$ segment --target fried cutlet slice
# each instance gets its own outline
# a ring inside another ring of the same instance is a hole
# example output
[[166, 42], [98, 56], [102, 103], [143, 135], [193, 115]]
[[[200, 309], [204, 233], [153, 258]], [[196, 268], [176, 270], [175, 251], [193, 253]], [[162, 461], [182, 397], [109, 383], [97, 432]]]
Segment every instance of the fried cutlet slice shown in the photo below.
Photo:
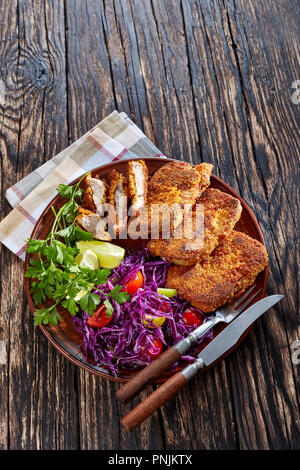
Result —
[[[212, 165], [208, 164], [204, 164], [198, 165], [197, 170], [191, 165], [185, 162], [174, 161], [163, 166], [155, 172], [150, 181], [148, 187], [147, 209], [140, 214], [139, 219], [142, 234], [144, 239], [150, 235], [153, 238], [158, 238], [164, 232], [171, 233], [183, 221], [183, 210], [182, 206], [185, 204], [194, 204], [200, 193], [206, 188], [209, 183]], [[129, 226], [129, 233], [131, 233], [132, 223], [136, 226], [136, 221], [131, 219]]]
[[83, 197], [83, 207], [88, 210], [95, 213], [101, 213], [101, 205], [106, 202], [107, 188], [106, 183], [97, 176], [94, 179], [91, 175], [91, 173], [88, 173], [82, 182], [82, 187], [84, 192]]
[[199, 191], [199, 195], [200, 195], [209, 187], [210, 183], [210, 179], [213, 167], [213, 165], [208, 163], [201, 163], [195, 167], [195, 170], [200, 174]]
[[132, 161], [128, 162], [128, 179], [129, 183], [128, 187], [133, 209], [134, 211], [138, 211], [142, 209], [146, 205], [147, 201], [148, 183], [148, 168], [143, 160], [139, 160], [137, 161]]
[[128, 191], [127, 184], [127, 180], [125, 176], [119, 173], [113, 168], [109, 176], [109, 182], [108, 201], [114, 208], [114, 213], [109, 214], [110, 228], [114, 233], [120, 235], [127, 226], [127, 207], [128, 203], [127, 196]]
[[[181, 238], [176, 238], [178, 230], [178, 226], [170, 240], [161, 239], [148, 241], [147, 246], [153, 256], [159, 256], [168, 260], [168, 261], [179, 265], [190, 266], [208, 257], [224, 237], [228, 236], [241, 216], [242, 208], [240, 201], [236, 198], [216, 189], [208, 188], [204, 192], [197, 200], [195, 205], [192, 210], [192, 216], [188, 223], [184, 223], [182, 233], [178, 234]], [[200, 230], [197, 229], [197, 218], [203, 213], [203, 219], [199, 220], [200, 225]], [[203, 212], [197, 212], [197, 208], [203, 209]]]
[[258, 241], [250, 237], [244, 233], [238, 232], [233, 230], [227, 237], [223, 239], [219, 245], [212, 253], [209, 257], [192, 267], [178, 266], [175, 265], [170, 268], [167, 274], [166, 284], [168, 288], [175, 288], [179, 296], [189, 301], [193, 306], [198, 308], [205, 312], [212, 312], [232, 298], [237, 294], [241, 294], [246, 288], [252, 284], [259, 273], [266, 267], [268, 260], [268, 256], [265, 247]]
[[[163, 203], [174, 204], [183, 204], [187, 203], [194, 204], [202, 187], [203, 182], [208, 180], [208, 185], [210, 175], [212, 168], [212, 164], [209, 172], [208, 164], [202, 164], [195, 168], [191, 165], [185, 162], [174, 161], [163, 166], [154, 173], [149, 183], [148, 192], [148, 204], [155, 204]], [[203, 191], [207, 186], [205, 186], [202, 190]]]
[[[151, 178], [148, 189], [148, 216], [151, 223], [151, 238], [159, 239], [159, 234], [163, 235], [165, 225], [164, 214], [165, 212], [168, 220], [168, 209], [167, 205], [171, 206], [170, 234], [172, 234], [178, 225], [182, 222], [184, 215], [184, 211], [183, 206], [187, 204], [191, 207], [195, 203], [197, 198], [207, 187], [210, 183], [210, 176], [214, 165], [203, 163], [195, 167], [185, 162], [174, 161], [162, 166]], [[162, 214], [155, 218], [155, 208], [150, 206], [165, 205], [162, 209]]]
[[79, 207], [79, 214], [76, 219], [76, 224], [86, 231], [91, 232], [94, 238], [101, 240], [110, 241], [111, 237], [106, 229], [107, 225], [107, 221], [101, 216], [89, 210]]

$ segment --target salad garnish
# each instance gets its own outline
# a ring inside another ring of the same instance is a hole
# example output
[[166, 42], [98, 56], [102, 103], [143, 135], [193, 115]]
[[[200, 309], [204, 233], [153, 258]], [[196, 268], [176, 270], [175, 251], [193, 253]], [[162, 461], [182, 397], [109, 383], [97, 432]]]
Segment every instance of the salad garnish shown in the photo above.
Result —
[[[94, 292], [104, 300], [103, 292], [109, 291], [116, 285], [123, 285], [121, 292], [132, 292], [130, 300], [121, 305], [112, 298], [113, 312], [112, 316], [108, 321], [106, 311], [100, 307], [96, 312], [95, 319], [90, 317], [88, 312], [83, 311], [73, 318], [73, 324], [75, 328], [82, 336], [82, 348], [85, 356], [88, 361], [92, 360], [96, 365], [108, 368], [114, 376], [122, 369], [132, 370], [145, 366], [161, 354], [163, 350], [172, 346], [185, 337], [199, 324], [209, 319], [202, 312], [195, 308], [191, 309], [189, 303], [182, 299], [178, 295], [166, 296], [166, 277], [170, 265], [167, 261], [155, 258], [150, 255], [148, 248], [143, 249], [128, 253], [118, 267], [114, 269], [111, 277], [101, 289], [95, 288]], [[213, 337], [211, 330], [195, 344], [195, 349], [204, 339]], [[195, 359], [191, 356], [184, 356], [182, 360], [191, 361]], [[192, 348], [191, 355], [195, 352]]]
[[[80, 186], [82, 179], [72, 187], [60, 183], [57, 189], [58, 193], [68, 201], [56, 212], [52, 206], [51, 208], [54, 214], [54, 221], [48, 237], [44, 240], [30, 239], [25, 241], [28, 243], [27, 252], [34, 255], [30, 260], [25, 276], [32, 279], [30, 290], [35, 304], [39, 306], [49, 298], [53, 304], [43, 308], [37, 308], [34, 314], [34, 325], [47, 324], [55, 325], [62, 319], [56, 307], [60, 304], [69, 311], [72, 316], [76, 316], [80, 309], [87, 312], [92, 316], [99, 305], [103, 300], [92, 291], [96, 287], [101, 290], [100, 286], [106, 284], [111, 274], [111, 269], [103, 268], [92, 269], [87, 266], [80, 266], [75, 258], [80, 253], [75, 243], [79, 240], [89, 241], [93, 240], [93, 235], [80, 229], [75, 222], [78, 213], [79, 203], [82, 198], [83, 192]], [[116, 284], [112, 290], [103, 292], [104, 303], [108, 317], [112, 315], [113, 309], [110, 298], [118, 303], [122, 304], [130, 299], [129, 293], [121, 291], [122, 286]], [[87, 291], [84, 296], [77, 295], [83, 291]]]

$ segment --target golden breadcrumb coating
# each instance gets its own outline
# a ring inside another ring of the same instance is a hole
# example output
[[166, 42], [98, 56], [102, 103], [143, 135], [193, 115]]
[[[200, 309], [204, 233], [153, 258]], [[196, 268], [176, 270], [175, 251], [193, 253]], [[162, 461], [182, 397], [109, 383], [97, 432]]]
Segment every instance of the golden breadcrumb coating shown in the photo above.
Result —
[[[162, 239], [154, 240], [150, 240], [147, 245], [152, 255], [164, 258], [173, 263], [186, 266], [191, 266], [204, 259], [214, 250], [221, 240], [229, 234], [241, 216], [242, 208], [241, 204], [239, 200], [217, 189], [208, 188], [197, 200], [196, 204], [193, 208], [191, 224], [184, 224], [184, 231], [183, 238], [177, 239], [173, 237], [169, 240]], [[196, 230], [196, 218], [197, 214], [196, 209], [197, 205], [202, 205], [204, 213], [203, 230], [198, 236], [195, 232]]]
[[148, 201], [149, 205], [163, 203], [174, 204], [178, 203], [180, 204], [189, 203], [193, 204], [199, 194], [199, 187], [201, 176], [199, 172], [191, 165], [185, 162], [174, 161], [166, 164], [156, 171], [149, 182], [148, 193]]
[[252, 284], [257, 276], [266, 266], [268, 262], [268, 257], [267, 252], [263, 244], [243, 233], [239, 232], [233, 230], [227, 237], [223, 239], [219, 245], [212, 253], [209, 257], [192, 267], [178, 266], [174, 265], [169, 270], [167, 276], [166, 284], [168, 288], [175, 288], [179, 296], [187, 300], [194, 306], [200, 309], [204, 312], [212, 312], [232, 298], [236, 295], [242, 293], [246, 288]]
[[94, 178], [92, 178], [90, 171], [83, 180], [81, 186], [84, 192], [83, 195], [83, 207], [95, 213], [96, 213], [99, 205], [106, 203], [107, 188], [106, 183], [100, 179], [98, 175]]
[[201, 163], [195, 167], [195, 169], [200, 175], [199, 192], [199, 196], [203, 191], [204, 193], [205, 189], [209, 187], [210, 183], [210, 179], [213, 167], [213, 165], [208, 163]]
[[[211, 171], [211, 165], [205, 163], [200, 169], [200, 164], [198, 171], [191, 165], [185, 162], [174, 161], [166, 164], [156, 171], [150, 180], [148, 188], [147, 210], [140, 215], [141, 226], [145, 227], [145, 231], [149, 231], [149, 235], [153, 237], [153, 232], [160, 234], [168, 224], [165, 221], [164, 215], [170, 210], [170, 232], [172, 233], [177, 226], [183, 221], [183, 211], [182, 206], [185, 204], [194, 204], [200, 193], [205, 189], [203, 185], [207, 183], [207, 178], [209, 182]], [[158, 205], [166, 205], [162, 209], [162, 213], [155, 216], [156, 209]], [[151, 226], [153, 230], [151, 235], [150, 230]], [[129, 225], [129, 234], [130, 232], [130, 223]]]

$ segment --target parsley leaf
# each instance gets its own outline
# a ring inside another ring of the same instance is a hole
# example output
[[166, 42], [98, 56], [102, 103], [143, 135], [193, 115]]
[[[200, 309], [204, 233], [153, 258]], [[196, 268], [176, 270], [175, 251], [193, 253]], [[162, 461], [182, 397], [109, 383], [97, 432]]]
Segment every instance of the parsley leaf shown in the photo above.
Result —
[[76, 316], [77, 313], [79, 309], [74, 299], [71, 296], [63, 302], [62, 303], [63, 307], [64, 307], [69, 311], [72, 316]]
[[81, 298], [79, 302], [82, 309], [87, 312], [92, 316], [94, 314], [96, 307], [100, 304], [101, 300], [100, 296], [99, 295], [88, 292], [85, 296]]
[[63, 197], [69, 199], [76, 197], [81, 198], [83, 194], [83, 192], [81, 188], [74, 186], [69, 186], [64, 184], [60, 184], [57, 188], [57, 192]]
[[[126, 292], [120, 292], [122, 286], [115, 286], [109, 294], [106, 289], [102, 291], [103, 296], [91, 292], [94, 288], [107, 283], [112, 271], [108, 269], [92, 269], [78, 265], [75, 258], [79, 251], [76, 245], [76, 240], [93, 240], [92, 234], [81, 230], [76, 224], [76, 218], [78, 214], [78, 203], [84, 193], [79, 186], [84, 176], [79, 182], [72, 186], [60, 184], [57, 189], [58, 193], [68, 201], [56, 212], [53, 207], [54, 221], [50, 233], [45, 240], [30, 239], [25, 241], [29, 244], [26, 251], [32, 255], [26, 271], [25, 276], [31, 279], [30, 289], [35, 305], [39, 306], [34, 314], [34, 325], [47, 324], [56, 325], [61, 319], [56, 306], [60, 304], [69, 311], [71, 315], [76, 316], [80, 308], [92, 315], [105, 296], [104, 303], [106, 307], [108, 316], [112, 316], [113, 308], [108, 296], [120, 303], [128, 301], [130, 297]], [[53, 305], [44, 308], [44, 302], [51, 300]], [[76, 296], [83, 291], [87, 293], [77, 301]]]
[[115, 300], [120, 304], [121, 304], [130, 300], [130, 295], [125, 291], [120, 292], [123, 287], [119, 285], [116, 285], [111, 291], [108, 295]]
[[61, 320], [62, 319], [56, 308], [56, 305], [53, 306], [49, 308], [47, 308], [37, 309], [34, 313], [34, 323], [35, 325], [46, 324], [50, 323], [52, 325], [57, 325]]
[[45, 275], [45, 269], [42, 263], [34, 258], [33, 260], [31, 260], [30, 264], [27, 268], [25, 273], [25, 277], [31, 278], [35, 278], [40, 279]]
[[28, 246], [26, 250], [29, 253], [43, 253], [43, 251], [47, 246], [47, 242], [46, 240], [42, 240], [30, 239], [25, 241], [28, 243]]
[[104, 304], [106, 308], [106, 314], [108, 318], [112, 316], [113, 311], [113, 307], [110, 301], [108, 300], [110, 299], [106, 299], [104, 302]]
[[74, 234], [72, 235], [75, 241], [76, 240], [81, 240], [90, 241], [94, 239], [92, 233], [81, 230], [78, 226], [75, 226]]
[[71, 225], [67, 227], [56, 232], [56, 235], [65, 238], [71, 238], [73, 235], [75, 227], [74, 225]]

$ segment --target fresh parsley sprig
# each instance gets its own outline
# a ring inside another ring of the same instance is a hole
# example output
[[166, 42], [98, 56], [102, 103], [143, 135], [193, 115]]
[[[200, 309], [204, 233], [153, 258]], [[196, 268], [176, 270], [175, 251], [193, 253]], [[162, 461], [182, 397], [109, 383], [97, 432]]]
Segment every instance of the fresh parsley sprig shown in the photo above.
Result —
[[[54, 221], [47, 239], [43, 240], [28, 239], [27, 253], [34, 254], [26, 271], [25, 276], [32, 279], [30, 291], [36, 305], [40, 305], [50, 298], [52, 305], [46, 308], [38, 308], [34, 313], [34, 325], [47, 324], [55, 325], [62, 319], [57, 308], [60, 304], [69, 311], [71, 315], [76, 316], [80, 308], [92, 315], [101, 301], [100, 296], [92, 292], [93, 287], [105, 284], [110, 277], [111, 269], [100, 269], [93, 270], [87, 267], [82, 267], [77, 264], [75, 258], [79, 251], [75, 244], [77, 240], [93, 240], [93, 235], [80, 229], [76, 224], [76, 218], [78, 214], [78, 202], [82, 197], [82, 190], [80, 186], [81, 179], [75, 186], [60, 184], [57, 189], [58, 193], [68, 201], [56, 212], [53, 207]], [[109, 296], [120, 304], [129, 300], [130, 296], [125, 292], [121, 292], [121, 286], [116, 286], [109, 292], [101, 291], [105, 298], [104, 303], [109, 317], [112, 313], [113, 309]], [[78, 295], [85, 292], [83, 296]]]

